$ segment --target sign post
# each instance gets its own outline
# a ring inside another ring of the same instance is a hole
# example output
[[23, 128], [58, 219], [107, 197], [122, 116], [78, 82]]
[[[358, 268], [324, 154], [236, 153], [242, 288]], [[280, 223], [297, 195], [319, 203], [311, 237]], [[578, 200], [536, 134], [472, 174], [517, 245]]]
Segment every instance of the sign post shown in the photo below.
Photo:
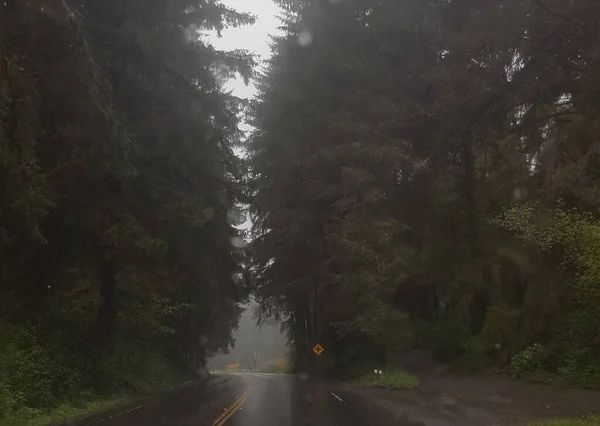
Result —
[[374, 375], [375, 373], [377, 377], [377, 382], [380, 383], [381, 379], [381, 374], [382, 376], [383, 372], [382, 370], [375, 369], [374, 371]]

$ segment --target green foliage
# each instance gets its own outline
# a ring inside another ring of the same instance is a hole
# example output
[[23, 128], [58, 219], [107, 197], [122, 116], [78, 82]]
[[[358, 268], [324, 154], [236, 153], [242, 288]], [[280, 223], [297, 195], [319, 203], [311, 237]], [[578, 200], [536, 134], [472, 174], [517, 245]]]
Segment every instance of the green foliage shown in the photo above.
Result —
[[394, 389], [412, 389], [418, 387], [419, 381], [417, 377], [401, 370], [396, 369], [392, 369], [388, 371], [383, 371], [383, 374], [377, 375], [372, 372], [363, 374], [352, 382], [353, 384], [361, 386], [379, 386]]
[[[165, 357], [152, 348], [142, 346], [135, 342], [124, 342], [111, 348], [101, 355], [99, 360], [93, 368], [84, 365], [85, 361], [81, 359], [76, 362], [68, 362], [64, 358], [66, 354], [59, 351], [50, 352], [47, 347], [41, 346], [31, 332], [10, 326], [3, 326], [1, 335], [2, 353], [0, 357], [0, 404], [3, 409], [2, 413], [14, 413], [16, 419], [45, 416], [49, 409], [54, 407], [64, 399], [69, 399], [69, 403], [63, 403], [66, 411], [59, 409], [53, 410], [53, 416], [67, 415], [69, 404], [82, 404], [87, 407], [89, 401], [95, 398], [100, 399], [108, 395], [142, 394], [171, 386], [182, 381], [185, 375], [166, 362]], [[80, 412], [82, 407], [74, 406], [69, 410]]]
[[519, 310], [506, 308], [507, 307], [490, 306], [487, 310], [484, 324], [482, 330], [472, 338], [470, 344], [473, 351], [483, 354], [492, 352], [508, 345], [514, 338], [514, 334], [517, 330], [522, 313]]
[[0, 323], [0, 344], [3, 349], [0, 355], [0, 380], [3, 398], [1, 404], [9, 409], [13, 409], [22, 405], [38, 408], [46, 408], [52, 405], [55, 401], [54, 391], [63, 377], [59, 377], [54, 369], [56, 365], [45, 348], [39, 344], [31, 333], [24, 329]]
[[17, 410], [23, 403], [22, 399], [22, 395], [16, 394], [11, 387], [7, 384], [6, 378], [2, 377], [0, 380], [0, 413], [11, 413]]
[[108, 348], [101, 357], [97, 367], [93, 372], [92, 377], [94, 388], [103, 393], [108, 394], [115, 393], [119, 394], [138, 393], [145, 393], [176, 384], [185, 376], [164, 361], [166, 357], [155, 349], [141, 345], [137, 342], [121, 341]]
[[595, 426], [600, 425], [600, 416], [587, 416], [587, 417], [575, 419], [551, 419], [535, 422], [530, 424], [530, 426]]
[[[430, 2], [385, 0], [325, 3], [299, 0], [281, 2], [285, 9], [285, 34], [274, 41], [274, 55], [260, 81], [260, 93], [253, 107], [254, 132], [249, 146], [256, 237], [249, 249], [256, 288], [265, 316], [281, 317], [298, 354], [310, 354], [310, 341], [330, 341], [336, 350], [327, 361], [332, 369], [360, 359], [383, 359], [411, 343], [434, 352], [439, 360], [476, 369], [507, 367], [518, 377], [568, 378], [568, 383], [591, 384], [597, 369], [592, 353], [600, 353], [598, 335], [600, 266], [598, 172], [599, 105], [593, 94], [599, 91], [597, 48], [591, 23], [600, 18], [593, 0], [565, 4], [559, 0], [536, 2], [493, 1]], [[375, 356], [356, 351], [357, 342], [371, 341], [379, 353]], [[300, 369], [311, 367], [311, 358], [297, 356]], [[299, 42], [302, 31], [312, 35], [310, 45]]]
[[589, 389], [598, 389], [598, 383], [600, 383], [600, 363], [595, 356], [591, 355], [592, 349], [588, 348], [573, 348], [566, 350], [563, 361], [559, 365], [553, 378], [553, 381], [562, 384], [581, 387]]
[[[216, 2], [172, 1], [122, 2], [25, 0], [0, 3], [0, 222], [0, 324], [8, 329], [0, 376], [1, 406], [8, 410], [39, 409], [86, 392], [139, 391], [170, 381], [174, 367], [184, 371], [203, 367], [206, 354], [228, 349], [250, 284], [262, 306], [262, 316], [280, 318], [294, 348], [296, 370], [321, 367], [310, 357], [313, 341], [328, 342], [327, 366], [342, 371], [353, 363], [373, 359], [384, 361], [413, 344], [434, 350], [439, 359], [477, 367], [506, 366], [518, 377], [550, 378], [589, 387], [597, 386], [600, 314], [600, 246], [598, 150], [600, 112], [595, 0], [530, 2], [465, 0], [460, 2], [384, 1], [322, 2], [284, 1], [284, 34], [273, 42], [274, 55], [258, 82], [261, 91], [249, 111], [255, 130], [247, 143], [248, 161], [237, 158], [232, 150], [242, 144], [238, 118], [244, 106], [223, 88], [225, 79], [239, 73], [248, 80], [255, 62], [245, 51], [219, 52], [200, 37], [201, 31], [251, 23], [254, 19]], [[237, 250], [236, 209], [252, 199], [253, 241], [245, 250]]]
[[549, 356], [547, 348], [540, 344], [535, 344], [518, 353], [513, 356], [508, 367], [510, 374], [517, 378], [524, 379], [531, 379], [541, 381], [546, 381], [548, 376], [547, 372], [547, 365]]
[[586, 387], [598, 387], [598, 365], [594, 355], [599, 347], [596, 330], [600, 324], [598, 319], [599, 311], [598, 283], [600, 282], [600, 272], [597, 267], [597, 255], [600, 251], [600, 223], [591, 216], [579, 214], [575, 211], [568, 212], [558, 209], [543, 216], [545, 220], [541, 223], [537, 221], [540, 216], [530, 205], [522, 207], [513, 207], [500, 223], [537, 249], [541, 248], [543, 252], [558, 252], [562, 261], [556, 269], [566, 275], [567, 285], [553, 290], [562, 295], [564, 301], [563, 308], [555, 311], [555, 326], [546, 333], [545, 345], [538, 342], [514, 355], [509, 366], [510, 373], [516, 377], [547, 381], [551, 380]]
[[24, 418], [43, 416], [53, 406], [110, 398], [114, 393], [140, 393], [168, 385], [204, 366], [206, 354], [229, 348], [241, 309], [237, 305], [248, 297], [245, 286], [233, 278], [241, 275], [243, 254], [232, 246], [231, 239], [241, 237], [229, 215], [245, 197], [242, 187], [245, 164], [232, 153], [243, 137], [238, 127], [241, 102], [223, 89], [224, 80], [240, 72], [247, 80], [255, 62], [245, 51], [218, 52], [199, 33], [252, 23], [255, 19], [216, 2], [154, 0], [142, 3], [127, 0], [109, 5], [91, 1], [24, 1], [0, 3], [0, 302], [0, 409]]
[[15, 413], [0, 419], [0, 426], [46, 426], [49, 424], [71, 418], [88, 415], [115, 407], [130, 402], [130, 399], [123, 397], [115, 397], [107, 399], [84, 401], [80, 402], [76, 405], [66, 404], [62, 404], [47, 412], [39, 410], [27, 408], [22, 408], [16, 411]]

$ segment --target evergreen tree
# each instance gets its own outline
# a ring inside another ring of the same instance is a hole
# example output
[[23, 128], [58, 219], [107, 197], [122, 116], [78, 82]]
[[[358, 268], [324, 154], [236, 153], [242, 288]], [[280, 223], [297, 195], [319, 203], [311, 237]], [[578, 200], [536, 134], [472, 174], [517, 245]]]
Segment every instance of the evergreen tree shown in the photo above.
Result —
[[[299, 368], [304, 368], [313, 342], [327, 343], [332, 364], [343, 369], [351, 361], [386, 357], [390, 363], [404, 344], [432, 348], [445, 362], [470, 357], [472, 365], [519, 363], [519, 355], [535, 344], [558, 351], [559, 359], [543, 361], [551, 372], [574, 371], [594, 362], [582, 354], [593, 352], [593, 338], [574, 351], [568, 349], [592, 304], [584, 308], [573, 300], [588, 292], [589, 264], [580, 262], [594, 243], [572, 253], [573, 236], [595, 227], [595, 222], [564, 211], [567, 207], [596, 215], [595, 150], [595, 35], [600, 8], [591, 1], [485, 1], [437, 2], [364, 0], [350, 2], [284, 1], [286, 35], [274, 41], [274, 57], [261, 82], [261, 92], [255, 108], [255, 133], [251, 141], [256, 203], [256, 238], [252, 250], [259, 293], [265, 314], [284, 317], [299, 358]], [[359, 353], [364, 346], [376, 348], [373, 353]], [[542, 242], [545, 232], [554, 242]]]
[[237, 305], [248, 296], [240, 277], [242, 254], [232, 243], [240, 236], [229, 217], [243, 196], [244, 163], [232, 153], [242, 136], [238, 128], [241, 101], [225, 91], [222, 83], [238, 72], [248, 79], [254, 60], [244, 51], [224, 52], [214, 49], [201, 32], [252, 23], [253, 16], [237, 13], [218, 2], [168, 1], [28, 1], [19, 0], [0, 3], [0, 173], [3, 183], [0, 193], [0, 326], [3, 347], [12, 348], [0, 357], [0, 406], [10, 411], [21, 405], [42, 409], [81, 391], [110, 392], [119, 387], [141, 387], [149, 375], [165, 380], [165, 371], [202, 369], [207, 353], [229, 349], [241, 310]]

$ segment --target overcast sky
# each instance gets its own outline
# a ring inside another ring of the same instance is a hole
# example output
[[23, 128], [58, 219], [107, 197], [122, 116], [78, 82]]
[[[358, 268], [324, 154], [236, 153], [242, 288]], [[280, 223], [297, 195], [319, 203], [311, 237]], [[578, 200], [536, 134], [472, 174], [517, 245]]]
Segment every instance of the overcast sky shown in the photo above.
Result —
[[[253, 25], [223, 30], [221, 38], [217, 38], [215, 33], [211, 38], [211, 42], [217, 49], [228, 50], [245, 49], [259, 56], [259, 64], [270, 56], [270, 35], [278, 34], [278, 28], [281, 24], [278, 18], [279, 8], [270, 0], [221, 0], [224, 4], [238, 11], [251, 13], [257, 17], [257, 22]], [[241, 98], [252, 98], [257, 91], [251, 82], [247, 87], [240, 77], [227, 83], [227, 88], [233, 91], [233, 94]], [[237, 148], [233, 150], [237, 156], [245, 156], [243, 148]], [[248, 229], [251, 225], [251, 221], [246, 221], [239, 229]], [[242, 123], [239, 128], [246, 131], [250, 129], [247, 124]]]
[[[223, 3], [241, 12], [248, 12], [257, 16], [257, 21], [254, 25], [233, 29], [224, 30], [221, 38], [212, 37], [212, 42], [216, 48], [223, 50], [245, 49], [260, 56], [262, 60], [267, 59], [270, 54], [269, 42], [270, 40], [269, 35], [273, 35], [277, 33], [277, 27], [281, 25], [277, 17], [279, 13], [279, 8], [270, 0], [222, 0]], [[238, 78], [228, 84], [228, 88], [232, 89], [235, 95], [244, 98], [251, 98], [255, 93], [255, 88], [251, 85], [246, 87], [242, 80]]]
[[[278, 19], [279, 9], [271, 0], [222, 0], [223, 3], [241, 12], [249, 12], [258, 17], [254, 25], [225, 30], [220, 38], [213, 36], [210, 40], [217, 49], [228, 50], [245, 49], [260, 56], [259, 61], [268, 59], [271, 53], [269, 48], [270, 36], [276, 34], [281, 23]], [[237, 343], [231, 354], [218, 356], [209, 363], [215, 368], [223, 368], [225, 363], [240, 362], [254, 355], [255, 351], [259, 351], [258, 355], [260, 360], [267, 361], [284, 357], [287, 350], [285, 337], [281, 334], [279, 325], [264, 325], [259, 330], [249, 308], [242, 316], [239, 329], [233, 333]], [[245, 86], [243, 80], [239, 78], [229, 82], [227, 86], [237, 96], [243, 98], [252, 98], [256, 92], [254, 85]], [[248, 219], [239, 229], [246, 230], [252, 225]], [[243, 156], [243, 150], [237, 148], [236, 154]], [[248, 130], [248, 125], [241, 125], [241, 129]]]

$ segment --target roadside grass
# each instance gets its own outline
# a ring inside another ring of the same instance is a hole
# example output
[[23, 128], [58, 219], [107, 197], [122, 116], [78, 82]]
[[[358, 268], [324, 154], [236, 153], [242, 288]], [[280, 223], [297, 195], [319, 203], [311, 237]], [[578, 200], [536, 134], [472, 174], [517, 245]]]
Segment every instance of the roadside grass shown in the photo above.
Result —
[[107, 399], [90, 401], [76, 405], [65, 403], [49, 411], [45, 411], [28, 408], [22, 408], [8, 416], [0, 418], [0, 426], [46, 426], [54, 422], [82, 416], [89, 415], [116, 407], [131, 402], [134, 398], [122, 397], [114, 397]]
[[544, 420], [536, 422], [530, 424], [530, 426], [600, 426], [600, 416], [587, 416], [589, 417], [570, 419], [552, 419]]
[[366, 373], [353, 380], [352, 384], [359, 386], [378, 386], [393, 389], [411, 389], [416, 388], [419, 384], [419, 379], [415, 376], [402, 370], [396, 369], [385, 371], [379, 376], [373, 373]]

